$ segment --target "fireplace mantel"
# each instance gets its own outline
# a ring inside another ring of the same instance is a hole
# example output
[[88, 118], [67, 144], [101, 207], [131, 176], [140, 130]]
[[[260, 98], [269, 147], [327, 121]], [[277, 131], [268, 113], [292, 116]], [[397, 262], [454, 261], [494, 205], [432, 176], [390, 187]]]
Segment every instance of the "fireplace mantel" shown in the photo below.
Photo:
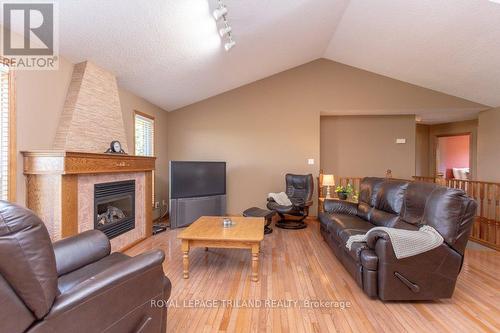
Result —
[[[26, 205], [44, 220], [53, 241], [77, 234], [81, 229], [79, 222], [82, 218], [78, 208], [82, 206], [78, 196], [83, 194], [81, 190], [83, 181], [89, 182], [89, 177], [95, 177], [101, 179], [105, 177], [123, 177], [127, 175], [144, 179], [143, 197], [140, 211], [144, 213], [145, 229], [144, 235], [147, 237], [152, 234], [152, 173], [155, 168], [155, 157], [149, 157], [119, 154], [91, 153], [82, 152], [50, 150], [50, 151], [23, 151], [24, 173], [27, 178], [27, 194]], [[120, 249], [127, 247], [141, 239], [137, 239], [125, 244], [120, 240]]]
[[104, 173], [129, 172], [135, 172], [152, 171], [155, 167], [155, 157], [150, 157], [120, 154], [92, 153], [64, 151], [22, 151], [24, 162], [24, 174], [62, 174], [66, 175], [79, 174]]

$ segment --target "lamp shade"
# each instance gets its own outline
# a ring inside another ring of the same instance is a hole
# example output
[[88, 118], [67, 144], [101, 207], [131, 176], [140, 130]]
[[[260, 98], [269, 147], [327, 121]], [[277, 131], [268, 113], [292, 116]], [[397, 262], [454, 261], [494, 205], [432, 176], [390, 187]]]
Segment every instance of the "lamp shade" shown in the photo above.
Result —
[[335, 184], [334, 175], [330, 175], [325, 174], [323, 177], [322, 186], [335, 186]]

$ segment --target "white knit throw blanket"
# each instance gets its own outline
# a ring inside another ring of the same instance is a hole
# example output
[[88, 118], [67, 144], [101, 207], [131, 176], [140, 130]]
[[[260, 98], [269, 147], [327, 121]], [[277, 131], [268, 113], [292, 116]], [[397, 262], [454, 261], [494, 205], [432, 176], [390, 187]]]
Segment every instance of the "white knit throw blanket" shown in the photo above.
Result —
[[368, 233], [364, 234], [350, 236], [345, 246], [350, 250], [354, 242], [366, 242], [370, 232], [377, 230], [385, 231], [388, 235], [391, 241], [395, 255], [399, 259], [400, 259], [416, 255], [433, 249], [439, 246], [443, 243], [443, 238], [433, 227], [425, 225], [423, 226], [417, 231], [384, 227], [375, 227], [369, 230]]
[[269, 192], [268, 197], [273, 199], [274, 201], [280, 205], [285, 206], [291, 206], [292, 204], [287, 195], [285, 192], [282, 192], [278, 193], [270, 193]]

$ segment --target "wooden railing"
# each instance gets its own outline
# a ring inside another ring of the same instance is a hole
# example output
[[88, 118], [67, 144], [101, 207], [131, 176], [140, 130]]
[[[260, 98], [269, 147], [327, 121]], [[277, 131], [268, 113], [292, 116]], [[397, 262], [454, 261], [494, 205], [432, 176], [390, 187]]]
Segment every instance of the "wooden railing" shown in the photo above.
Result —
[[[468, 180], [452, 179], [445, 179], [441, 177], [430, 177], [414, 176], [412, 181], [417, 181], [435, 183], [452, 188], [462, 189], [467, 195], [476, 200], [478, 207], [473, 227], [471, 233], [470, 239], [486, 246], [500, 251], [500, 183]], [[344, 186], [350, 183], [359, 194], [359, 188], [362, 177], [335, 177], [335, 184]], [[318, 198], [324, 197], [323, 188], [318, 185]], [[322, 174], [318, 180], [320, 186]]]
[[477, 212], [470, 239], [496, 250], [500, 250], [500, 183], [469, 180], [436, 178], [430, 177], [414, 177], [414, 180], [437, 183], [446, 187], [461, 189], [477, 202], [478, 206]]
[[413, 180], [416, 181], [427, 182], [432, 183], [436, 183], [437, 178], [433, 177], [419, 176], [413, 176]]

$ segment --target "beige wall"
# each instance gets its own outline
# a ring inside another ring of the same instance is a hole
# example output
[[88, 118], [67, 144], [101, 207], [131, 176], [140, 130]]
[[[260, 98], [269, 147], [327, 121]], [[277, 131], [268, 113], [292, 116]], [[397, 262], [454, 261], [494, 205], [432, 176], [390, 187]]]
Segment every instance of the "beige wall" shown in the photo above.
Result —
[[[67, 89], [69, 85], [71, 77], [73, 65], [61, 58], [58, 71], [15, 71], [16, 99], [17, 133], [17, 145], [18, 151], [46, 149], [51, 149], [53, 144], [66, 96]], [[17, 164], [17, 202], [25, 205], [26, 191], [25, 177], [22, 172], [23, 168], [22, 154], [18, 153]]]
[[[310, 84], [312, 78], [309, 72], [299, 68], [242, 87], [168, 114], [167, 147], [169, 160], [218, 160], [227, 162], [227, 210], [229, 214], [240, 214], [244, 209], [254, 206], [265, 207], [267, 194], [271, 192], [285, 191], [284, 175], [288, 172], [302, 174], [311, 173], [316, 177], [319, 171], [319, 111], [317, 105], [308, 97], [301, 84]], [[311, 166], [307, 164], [307, 158], [314, 158], [316, 164]]]
[[[355, 177], [374, 176], [385, 176], [387, 170], [391, 169], [393, 177], [407, 179], [414, 175], [415, 169], [415, 116], [321, 116], [321, 169], [327, 174], [333, 174], [337, 176], [351, 176]], [[406, 138], [406, 144], [396, 144], [396, 138]]]
[[168, 168], [167, 145], [167, 112], [128, 91], [123, 89], [119, 89], [121, 107], [123, 114], [123, 118], [125, 126], [125, 133], [129, 144], [130, 154], [134, 154], [134, 110], [142, 112], [155, 117], [155, 154], [156, 158], [155, 182], [155, 200], [161, 204], [163, 199], [168, 205]]
[[429, 161], [429, 175], [432, 176], [436, 174], [436, 157], [437, 141], [439, 136], [455, 135], [471, 133], [471, 143], [470, 141], [471, 157], [470, 166], [473, 180], [477, 178], [477, 148], [478, 126], [478, 120], [469, 120], [467, 121], [456, 122], [434, 125], [429, 126], [429, 145], [430, 145], [428, 161]]
[[483, 181], [500, 182], [500, 108], [497, 108], [481, 112], [479, 116], [478, 148], [478, 159], [477, 163], [478, 167], [478, 179]]
[[[19, 71], [15, 73], [16, 89], [17, 135], [17, 151], [43, 149], [52, 149], [57, 128], [64, 104], [72, 72], [73, 65], [61, 57], [58, 71]], [[160, 129], [166, 128], [167, 115], [165, 111], [123, 89], [119, 89], [120, 99], [127, 139], [130, 149], [129, 153], [133, 153], [133, 110], [138, 110], [155, 116], [157, 132], [156, 141], [157, 164], [156, 193], [158, 200], [167, 199], [168, 191], [166, 185], [167, 170], [166, 141], [165, 131]], [[25, 178], [22, 172], [22, 156], [18, 152], [17, 183], [17, 202], [25, 204]]]
[[421, 124], [416, 124], [416, 134], [415, 157], [416, 161], [415, 166], [415, 176], [430, 176], [429, 168], [430, 144], [430, 139], [429, 135], [430, 127], [429, 125]]
[[[286, 172], [313, 173], [316, 178], [319, 171], [320, 141], [320, 115], [331, 115], [409, 113], [427, 111], [480, 108], [484, 106], [454, 97], [324, 59], [314, 61], [194, 104], [168, 113], [167, 147], [169, 160], [224, 160], [228, 162], [228, 213], [239, 213], [245, 208], [255, 205], [264, 206], [267, 192], [284, 190], [283, 176]], [[369, 163], [380, 163], [376, 167], [356, 170], [360, 176], [365, 174], [384, 175], [387, 168], [392, 168], [394, 176], [406, 177], [413, 176], [415, 169], [415, 128], [414, 115], [391, 118], [380, 118], [378, 124], [389, 131], [390, 127], [384, 120], [398, 119], [397, 126], [402, 132], [393, 133], [381, 142], [397, 154], [397, 158], [387, 163], [378, 159]], [[357, 127], [350, 129], [348, 138], [341, 138], [345, 144], [337, 154], [343, 154], [349, 151], [348, 146], [357, 144], [357, 135], [364, 136]], [[407, 138], [407, 145], [396, 146], [391, 142], [398, 136]], [[325, 143], [321, 159], [329, 160], [330, 152]], [[306, 164], [307, 158], [315, 158], [316, 163], [313, 167]], [[381, 133], [371, 132], [370, 139], [377, 138]], [[352, 176], [355, 170], [341, 170]]]

